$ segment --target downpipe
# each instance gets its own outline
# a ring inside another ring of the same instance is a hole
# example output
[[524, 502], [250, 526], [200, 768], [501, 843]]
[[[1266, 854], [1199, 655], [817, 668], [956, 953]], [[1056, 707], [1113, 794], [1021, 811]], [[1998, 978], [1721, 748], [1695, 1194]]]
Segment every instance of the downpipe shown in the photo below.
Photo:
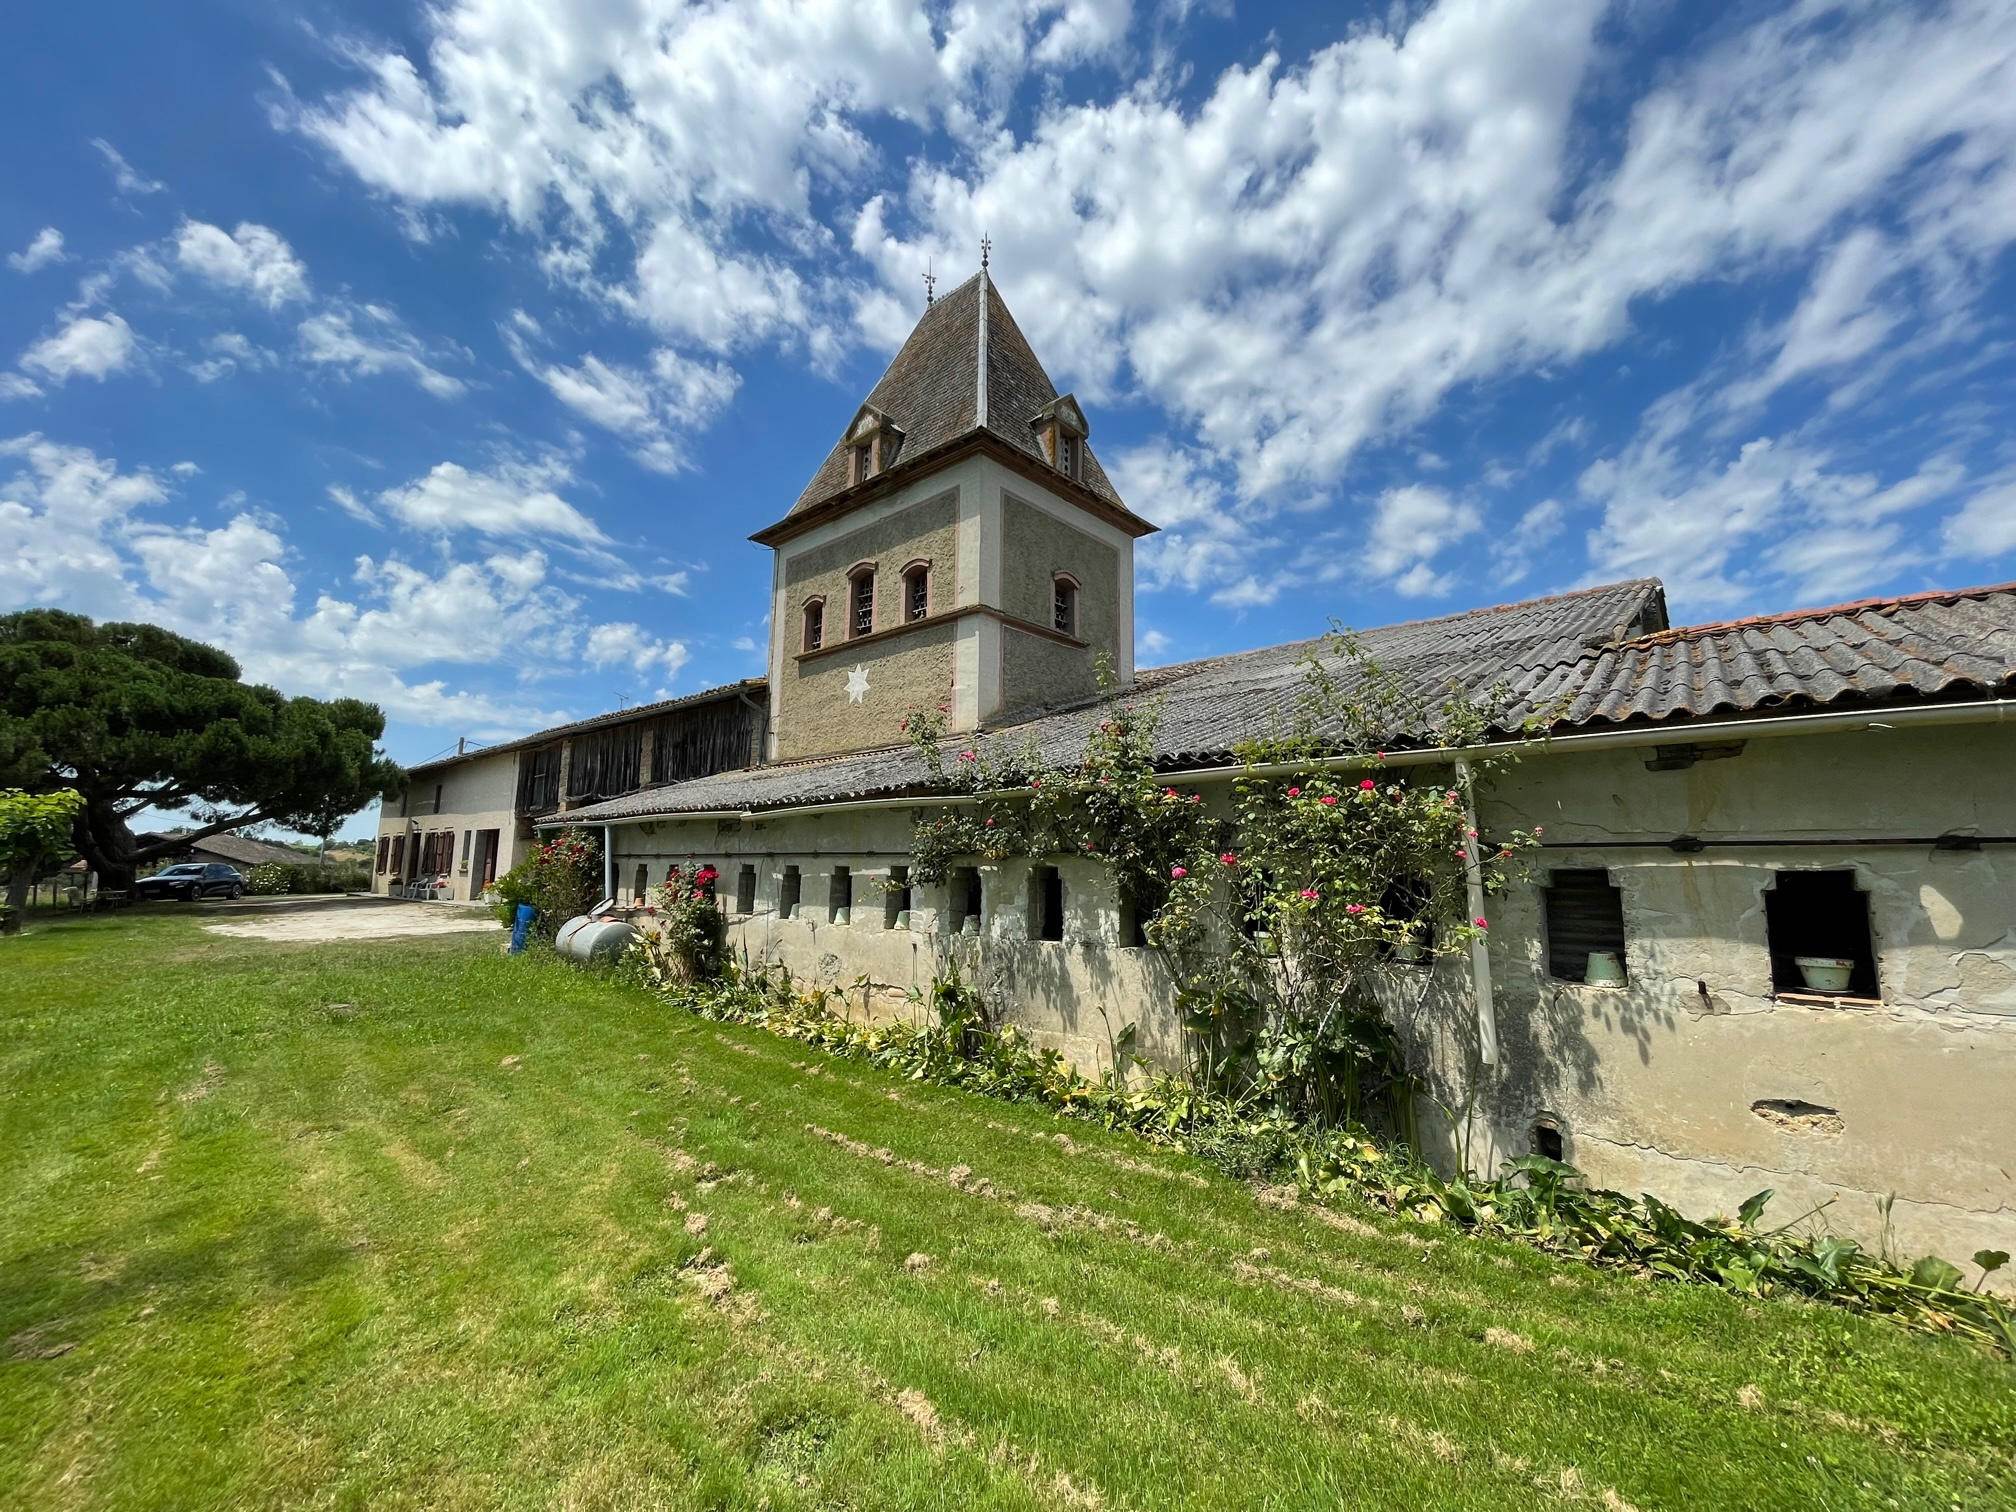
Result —
[[[1457, 757], [1454, 766], [1462, 798], [1467, 843], [1464, 848], [1467, 903], [1473, 921], [1486, 921], [1483, 879], [1478, 853], [1481, 843], [1476, 816], [1471, 766], [1467, 757]], [[1476, 1008], [1480, 1065], [1494, 1068], [1498, 1062], [1498, 1045], [1487, 937], [1481, 934], [1470, 943], [1471, 971]]]

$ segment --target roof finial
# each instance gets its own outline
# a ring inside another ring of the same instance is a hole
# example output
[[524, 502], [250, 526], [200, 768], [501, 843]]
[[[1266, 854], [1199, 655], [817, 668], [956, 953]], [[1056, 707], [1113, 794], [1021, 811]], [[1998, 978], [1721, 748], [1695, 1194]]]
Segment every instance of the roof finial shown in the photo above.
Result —
[[923, 277], [926, 292], [927, 310], [935, 304], [935, 278], [931, 264], [927, 259], [927, 270]]
[[980, 243], [981, 255], [981, 267], [983, 271], [988, 269], [991, 250], [991, 238], [984, 232]]

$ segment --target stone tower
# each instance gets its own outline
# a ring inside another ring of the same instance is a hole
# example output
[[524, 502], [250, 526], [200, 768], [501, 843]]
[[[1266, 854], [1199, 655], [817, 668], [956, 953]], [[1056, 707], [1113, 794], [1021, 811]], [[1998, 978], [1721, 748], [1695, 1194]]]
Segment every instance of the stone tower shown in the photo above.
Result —
[[1123, 685], [1133, 677], [1133, 542], [1156, 528], [1126, 508], [1089, 447], [1089, 424], [1072, 395], [1058, 395], [984, 269], [930, 306], [786, 517], [751, 537], [775, 552], [770, 657], [771, 759], [782, 760], [900, 744], [899, 721], [910, 707], [948, 703], [953, 730], [971, 730], [1095, 691], [1098, 659], [1108, 657]]

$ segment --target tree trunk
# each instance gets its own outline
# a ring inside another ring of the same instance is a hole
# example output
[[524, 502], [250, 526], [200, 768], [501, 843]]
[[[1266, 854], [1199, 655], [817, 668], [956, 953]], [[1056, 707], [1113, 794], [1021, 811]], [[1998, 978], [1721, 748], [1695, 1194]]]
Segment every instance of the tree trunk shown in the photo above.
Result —
[[77, 817], [73, 829], [73, 844], [98, 876], [99, 888], [130, 891], [135, 881], [134, 837], [111, 800], [91, 799]]
[[7, 890], [8, 911], [4, 921], [0, 921], [0, 934], [18, 934], [36, 868], [33, 859], [17, 859], [11, 866]]

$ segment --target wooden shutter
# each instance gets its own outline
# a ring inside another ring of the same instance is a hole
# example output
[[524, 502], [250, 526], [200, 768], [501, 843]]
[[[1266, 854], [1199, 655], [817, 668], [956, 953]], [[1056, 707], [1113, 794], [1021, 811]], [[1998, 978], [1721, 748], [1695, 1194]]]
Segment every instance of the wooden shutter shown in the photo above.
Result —
[[1578, 983], [1586, 978], [1588, 955], [1594, 951], [1613, 951], [1622, 965], [1625, 958], [1625, 931], [1619, 890], [1612, 885], [1605, 870], [1565, 870], [1552, 872], [1545, 896], [1549, 975]]

